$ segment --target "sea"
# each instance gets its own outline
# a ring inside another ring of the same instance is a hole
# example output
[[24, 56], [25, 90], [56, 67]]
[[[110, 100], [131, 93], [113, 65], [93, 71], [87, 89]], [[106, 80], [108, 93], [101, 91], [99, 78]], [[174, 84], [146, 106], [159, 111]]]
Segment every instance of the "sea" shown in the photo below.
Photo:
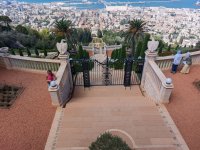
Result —
[[134, 7], [158, 7], [177, 8], [187, 8], [200, 9], [200, 6], [195, 5], [195, 2], [196, 4], [197, 0], [16, 0], [19, 2], [38, 3], [44, 3], [59, 2], [64, 3], [64, 6], [69, 7], [75, 7], [78, 9], [102, 9], [106, 7], [106, 5], [109, 6], [124, 6], [126, 5]]

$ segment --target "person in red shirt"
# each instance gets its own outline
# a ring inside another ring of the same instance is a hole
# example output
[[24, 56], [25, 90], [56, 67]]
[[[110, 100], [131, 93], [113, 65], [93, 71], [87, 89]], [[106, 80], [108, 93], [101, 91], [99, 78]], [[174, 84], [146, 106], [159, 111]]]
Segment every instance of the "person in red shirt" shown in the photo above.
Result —
[[56, 80], [56, 76], [53, 74], [51, 70], [48, 70], [47, 73], [46, 80], [48, 84], [49, 86], [50, 84], [50, 82]]

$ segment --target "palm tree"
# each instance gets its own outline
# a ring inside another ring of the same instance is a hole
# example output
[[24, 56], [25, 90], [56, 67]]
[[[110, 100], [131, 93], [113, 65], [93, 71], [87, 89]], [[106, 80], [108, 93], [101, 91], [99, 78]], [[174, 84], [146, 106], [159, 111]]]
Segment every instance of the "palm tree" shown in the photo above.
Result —
[[129, 28], [124, 34], [125, 38], [125, 42], [128, 44], [130, 44], [132, 51], [132, 55], [136, 54], [135, 53], [135, 47], [136, 43], [140, 37], [143, 37], [144, 29], [144, 25], [145, 27], [146, 22], [142, 21], [144, 20], [139, 19], [135, 19], [129, 22]]
[[73, 26], [72, 22], [70, 20], [66, 20], [63, 18], [60, 20], [56, 20], [55, 24], [54, 28], [55, 26], [55, 32], [59, 35], [64, 36], [66, 39], [68, 44], [74, 49], [76, 49], [77, 39], [77, 32], [75, 28]]

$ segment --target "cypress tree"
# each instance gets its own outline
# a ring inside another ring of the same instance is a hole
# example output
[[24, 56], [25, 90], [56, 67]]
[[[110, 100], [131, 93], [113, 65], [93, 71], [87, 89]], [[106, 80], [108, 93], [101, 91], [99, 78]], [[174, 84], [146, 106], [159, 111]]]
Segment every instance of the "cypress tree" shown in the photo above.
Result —
[[162, 41], [160, 39], [158, 49], [158, 53], [161, 54], [163, 50], [164, 45]]
[[179, 46], [178, 43], [175, 49], [176, 50], [180, 49], [179, 48]]
[[44, 53], [45, 58], [47, 55], [47, 50], [45, 48], [44, 51], [43, 50]]
[[118, 59], [121, 59], [119, 60], [123, 59], [122, 56], [122, 51], [121, 47], [118, 51]]
[[10, 50], [11, 54], [12, 55], [16, 55], [14, 49], [12, 49]]
[[99, 29], [97, 33], [98, 38], [102, 38], [103, 36], [101, 30]]
[[116, 54], [115, 59], [119, 59], [120, 55], [119, 54], [119, 49], [116, 49]]
[[39, 53], [36, 47], [34, 50], [37, 57], [39, 57]]
[[167, 49], [167, 51], [169, 51], [170, 53], [171, 49], [171, 45], [169, 45]]
[[148, 34], [145, 34], [144, 43], [143, 41], [142, 48], [140, 54], [140, 55], [143, 59], [145, 56], [145, 51], [149, 48], [147, 46], [148, 42], [150, 39], [150, 34], [146, 33]]
[[82, 45], [79, 45], [79, 47], [78, 54], [80, 59], [83, 58], [83, 50]]
[[123, 44], [122, 49], [122, 59], [125, 59], [126, 57], [126, 48]]
[[113, 50], [115, 51], [112, 51], [111, 58], [113, 59], [117, 59], [117, 50]]
[[113, 50], [111, 55], [111, 59], [115, 59], [116, 57], [116, 52], [117, 51]]
[[27, 50], [27, 54], [30, 58], [31, 54], [31, 53], [29, 49], [27, 47], [26, 52]]
[[83, 50], [83, 58], [89, 59], [89, 53], [85, 50]]
[[20, 56], [23, 56], [23, 53], [21, 49], [19, 49], [19, 52]]

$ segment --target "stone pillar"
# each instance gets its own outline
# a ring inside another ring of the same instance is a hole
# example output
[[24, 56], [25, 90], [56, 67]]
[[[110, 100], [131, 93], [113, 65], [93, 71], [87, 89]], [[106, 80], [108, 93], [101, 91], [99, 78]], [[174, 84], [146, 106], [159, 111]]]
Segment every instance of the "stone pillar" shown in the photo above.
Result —
[[58, 92], [58, 87], [55, 88], [49, 87], [48, 91], [49, 91], [51, 98], [53, 107], [54, 106], [60, 106], [60, 101], [59, 103], [60, 100]]
[[168, 84], [166, 82], [166, 81], [162, 83], [162, 86], [160, 92], [160, 98], [159, 98], [161, 103], [169, 103], [170, 96], [174, 87], [172, 83]]
[[149, 63], [149, 61], [155, 61], [155, 60], [157, 56], [157, 52], [155, 51], [152, 52], [148, 50], [145, 52], [145, 61], [143, 71], [141, 82], [141, 88], [145, 88], [144, 87], [146, 76], [147, 70]]

